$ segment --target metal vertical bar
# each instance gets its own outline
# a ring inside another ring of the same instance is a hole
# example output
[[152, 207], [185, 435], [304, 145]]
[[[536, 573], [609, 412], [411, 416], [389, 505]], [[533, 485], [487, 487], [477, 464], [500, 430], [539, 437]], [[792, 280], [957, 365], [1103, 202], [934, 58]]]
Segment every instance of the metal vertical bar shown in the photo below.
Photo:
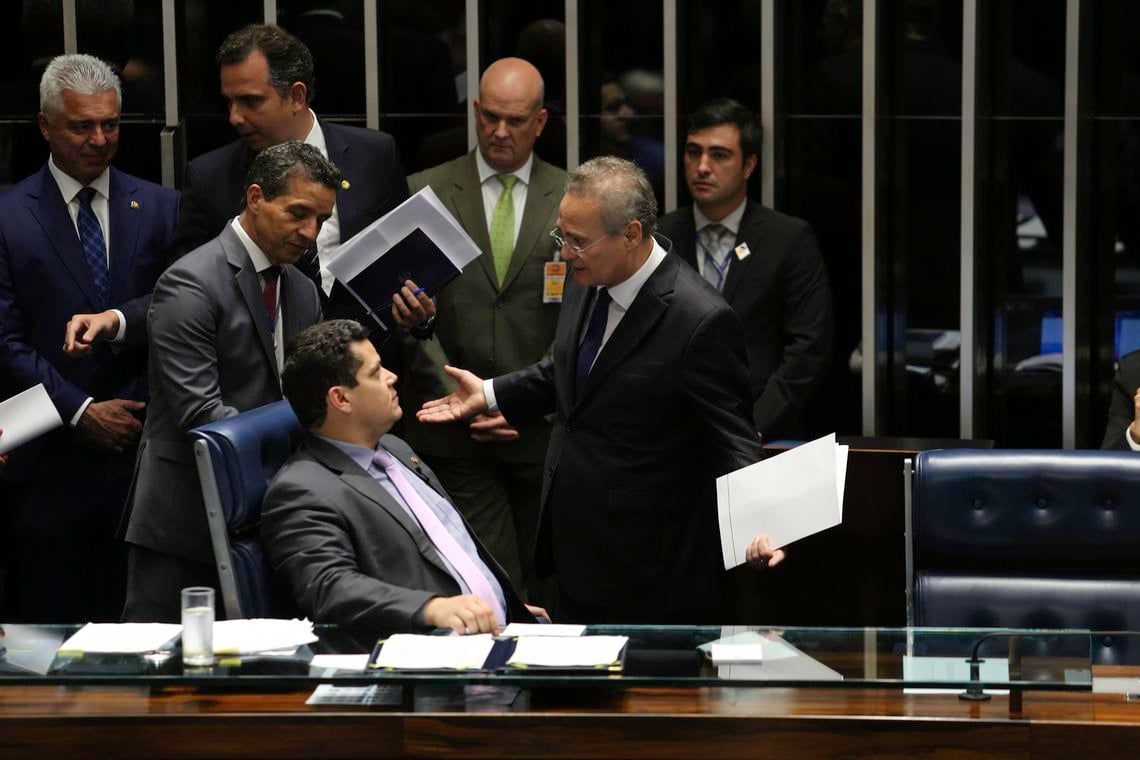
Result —
[[877, 0], [865, 0], [863, 8], [862, 91], [861, 231], [862, 243], [861, 312], [862, 354], [862, 427], [864, 435], [875, 435], [877, 424], [876, 393], [877, 361], [879, 329], [876, 306], [876, 246], [877, 242], [876, 213], [877, 104], [876, 100], [877, 24]]
[[914, 596], [913, 509], [914, 460], [907, 456], [903, 461], [904, 513], [904, 545], [905, 567], [905, 593], [906, 627], [914, 626]]
[[961, 145], [960, 280], [960, 376], [959, 435], [963, 438], [974, 438], [974, 414], [977, 387], [975, 353], [976, 329], [975, 291], [976, 237], [975, 214], [977, 111], [977, 82], [978, 0], [963, 0], [962, 81]]
[[579, 68], [579, 9], [578, 0], [565, 0], [565, 47], [566, 137], [566, 166], [569, 171], [579, 165], [581, 120], [580, 115]]
[[760, 118], [762, 133], [760, 164], [761, 186], [761, 203], [766, 206], [775, 208], [775, 141], [776, 137], [775, 126], [775, 0], [762, 0], [761, 7], [760, 52], [761, 56], [760, 67], [761, 107]]
[[378, 11], [376, 0], [364, 0], [363, 13], [364, 35], [364, 50], [366, 109], [366, 126], [371, 129], [379, 129], [380, 105], [379, 80]]
[[476, 127], [472, 105], [478, 93], [479, 81], [480, 54], [479, 35], [479, 5], [478, 0], [466, 0], [466, 66], [468, 150], [473, 150], [477, 145]]
[[278, 15], [277, 8], [277, 4], [276, 0], [263, 0], [263, 23], [271, 25], [276, 25]]
[[77, 37], [77, 23], [76, 0], [62, 0], [62, 15], [64, 50], [64, 54], [73, 54], [78, 52]]
[[164, 95], [164, 113], [165, 127], [160, 136], [160, 157], [163, 186], [172, 188], [176, 186], [177, 164], [176, 132], [179, 127], [180, 119], [178, 83], [178, 67], [176, 43], [176, 15], [175, 0], [163, 0], [162, 8], [163, 60]]
[[665, 213], [675, 210], [677, 206], [678, 184], [678, 101], [677, 80], [677, 0], [663, 0], [663, 21], [664, 33], [663, 37], [664, 93], [664, 133]]
[[1062, 443], [1064, 448], [1071, 449], [1076, 446], [1077, 356], [1077, 235], [1078, 213], [1078, 133], [1079, 101], [1078, 97], [1080, 37], [1080, 0], [1066, 0], [1066, 15], [1065, 99], [1063, 138], [1063, 168], [1062, 299], [1062, 350]]

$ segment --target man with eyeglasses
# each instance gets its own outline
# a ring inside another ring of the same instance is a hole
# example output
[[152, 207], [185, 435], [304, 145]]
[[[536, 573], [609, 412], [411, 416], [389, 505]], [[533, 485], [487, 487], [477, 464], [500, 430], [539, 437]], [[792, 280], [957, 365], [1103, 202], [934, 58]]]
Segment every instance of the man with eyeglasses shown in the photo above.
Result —
[[[495, 61], [484, 73], [474, 108], [478, 147], [464, 156], [409, 177], [412, 193], [429, 184], [484, 253], [439, 294], [433, 341], [404, 340], [406, 381], [401, 390], [410, 409], [418, 409], [422, 401], [444, 395], [456, 387], [443, 369], [446, 364], [468, 367], [483, 377], [515, 371], [541, 359], [551, 348], [566, 271], [547, 233], [556, 219], [566, 173], [537, 157], [532, 150], [547, 121], [542, 77], [533, 65], [517, 57]], [[509, 427], [500, 413], [489, 413], [464, 426], [426, 426], [407, 415], [404, 434], [411, 446], [430, 464], [470, 524], [520, 589], [525, 589], [532, 601], [540, 595], [534, 576], [532, 558], [545, 453], [551, 425], [543, 418]]]
[[[486, 380], [466, 370], [447, 368], [460, 387], [448, 396], [427, 403], [417, 414], [423, 422], [447, 423], [498, 409], [512, 424], [554, 413], [554, 428], [546, 460], [537, 555], [540, 572], [553, 572], [558, 584], [557, 617], [572, 623], [722, 623], [721, 594], [725, 578], [718, 534], [715, 478], [759, 460], [762, 451], [749, 414], [746, 356], [739, 319], [708, 283], [655, 240], [656, 204], [649, 180], [638, 166], [613, 156], [591, 159], [570, 173], [553, 236], [570, 266], [576, 288], [569, 294], [559, 319], [552, 356], [519, 371]], [[755, 564], [777, 565], [785, 556], [760, 535], [746, 555]]]

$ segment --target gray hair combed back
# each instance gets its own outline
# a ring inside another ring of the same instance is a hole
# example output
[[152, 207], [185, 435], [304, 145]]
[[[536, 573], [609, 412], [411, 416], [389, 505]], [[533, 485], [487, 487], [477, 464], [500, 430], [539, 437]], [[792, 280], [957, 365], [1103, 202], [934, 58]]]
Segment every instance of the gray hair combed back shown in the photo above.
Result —
[[114, 91], [118, 102], [121, 104], [121, 87], [119, 78], [108, 64], [96, 57], [84, 54], [69, 54], [55, 57], [47, 66], [40, 80], [40, 111], [49, 115], [60, 112], [63, 108], [62, 97], [63, 91], [71, 91], [86, 95], [92, 95], [107, 91]]
[[[290, 178], [298, 176], [336, 190], [342, 177], [339, 169], [322, 155], [316, 147], [297, 141], [288, 141], [264, 150], [255, 157], [246, 176], [245, 188], [257, 183], [267, 201], [271, 200], [288, 190]], [[242, 207], [244, 211], [245, 202], [243, 193]]]
[[593, 199], [601, 206], [603, 226], [608, 234], [622, 233], [630, 222], [637, 221], [641, 223], [643, 239], [651, 235], [655, 228], [657, 217], [657, 205], [652, 187], [644, 171], [633, 162], [613, 156], [601, 156], [588, 161], [569, 172], [565, 193]]

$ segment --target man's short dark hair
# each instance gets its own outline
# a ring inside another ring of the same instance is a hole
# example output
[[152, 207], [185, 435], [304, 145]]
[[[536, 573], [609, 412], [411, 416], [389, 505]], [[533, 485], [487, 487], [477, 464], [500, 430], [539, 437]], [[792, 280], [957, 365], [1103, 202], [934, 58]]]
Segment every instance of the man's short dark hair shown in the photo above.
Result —
[[[316, 147], [297, 141], [288, 141], [263, 150], [255, 157], [246, 176], [244, 187], [256, 184], [260, 187], [265, 198], [271, 200], [286, 191], [292, 178], [298, 177], [321, 184], [334, 190], [338, 187], [341, 176], [339, 169], [324, 157]], [[244, 192], [241, 209], [245, 208]]]
[[287, 97], [291, 85], [297, 81], [305, 85], [307, 93], [307, 102], [311, 103], [315, 94], [315, 83], [313, 59], [309, 50], [302, 42], [285, 30], [275, 25], [262, 25], [254, 24], [242, 28], [227, 36], [217, 51], [216, 60], [219, 66], [238, 64], [244, 61], [255, 52], [261, 52], [266, 58], [268, 65], [268, 82], [282, 98]]
[[312, 326], [297, 334], [286, 349], [287, 356], [282, 376], [283, 393], [303, 426], [307, 429], [312, 429], [324, 423], [327, 411], [326, 398], [329, 389], [339, 385], [351, 388], [357, 385], [356, 374], [362, 363], [350, 349], [352, 343], [368, 340], [368, 330], [355, 320], [329, 320]]
[[708, 101], [691, 114], [688, 121], [687, 134], [700, 130], [725, 124], [731, 124], [739, 127], [742, 157], [745, 161], [752, 155], [759, 155], [761, 148], [762, 132], [754, 113], [736, 100], [724, 98]]

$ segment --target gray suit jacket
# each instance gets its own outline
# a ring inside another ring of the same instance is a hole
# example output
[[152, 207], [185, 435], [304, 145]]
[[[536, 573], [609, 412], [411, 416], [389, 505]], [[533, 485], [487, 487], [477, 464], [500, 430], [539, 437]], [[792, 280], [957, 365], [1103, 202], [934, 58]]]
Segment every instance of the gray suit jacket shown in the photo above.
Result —
[[[425, 533], [377, 481], [340, 450], [316, 436], [309, 435], [271, 483], [262, 509], [261, 534], [270, 564], [302, 611], [316, 623], [331, 623], [374, 635], [425, 629], [417, 613], [430, 597], [459, 595], [459, 587]], [[381, 440], [386, 449], [446, 499], [447, 495], [431, 470], [398, 438], [389, 434]], [[482, 561], [492, 570], [502, 587], [511, 621], [535, 622], [512, 588], [509, 579], [472, 533]]]
[[[129, 542], [194, 561], [212, 564], [213, 556], [188, 430], [282, 399], [274, 351], [272, 327], [264, 307], [257, 273], [237, 234], [227, 225], [220, 236], [178, 260], [157, 281], [149, 313], [149, 378], [151, 397], [137, 461], [125, 537]], [[284, 341], [321, 319], [316, 286], [288, 264], [282, 269], [280, 297]]]
[[[406, 410], [417, 410], [425, 400], [441, 397], [454, 389], [454, 382], [442, 371], [445, 364], [461, 367], [485, 378], [517, 370], [536, 362], [549, 352], [554, 336], [560, 305], [542, 303], [544, 265], [553, 260], [554, 246], [548, 232], [555, 225], [567, 173], [535, 157], [516, 246], [502, 288], [497, 282], [474, 150], [467, 155], [414, 175], [408, 179], [413, 194], [428, 184], [465, 229], [483, 253], [437, 295], [438, 312], [432, 341], [404, 340], [404, 369], [411, 379], [402, 388]], [[458, 458], [489, 450], [508, 462], [542, 462], [551, 428], [545, 420], [537, 420], [520, 428], [519, 440], [490, 447], [472, 442], [465, 425], [421, 425], [412, 413], [404, 417], [405, 434], [410, 444], [420, 453]]]

